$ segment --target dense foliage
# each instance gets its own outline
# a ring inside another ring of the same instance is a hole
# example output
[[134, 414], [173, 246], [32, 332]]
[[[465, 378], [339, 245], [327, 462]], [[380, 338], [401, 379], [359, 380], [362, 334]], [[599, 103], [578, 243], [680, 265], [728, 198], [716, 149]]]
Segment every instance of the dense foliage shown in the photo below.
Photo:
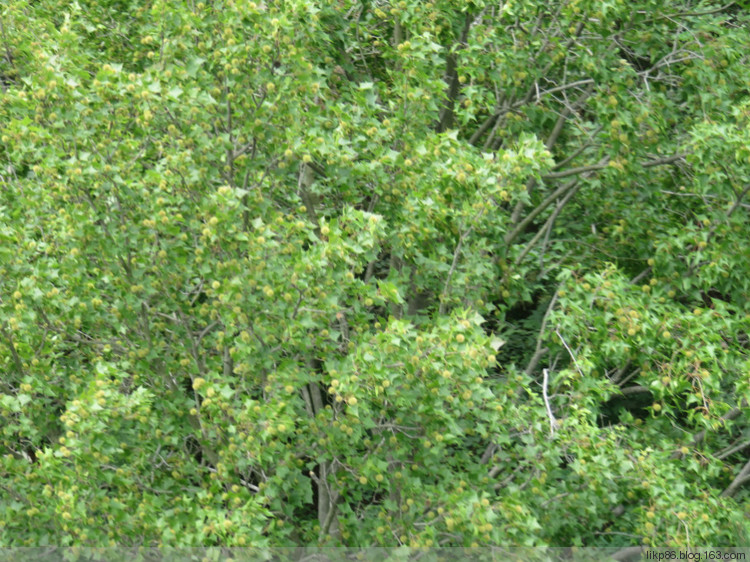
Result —
[[738, 3], [687, 0], [329, 1], [6, 0], [0, 8], [0, 481], [0, 544], [5, 545], [573, 545], [748, 545], [750, 314], [750, 200], [750, 18]]

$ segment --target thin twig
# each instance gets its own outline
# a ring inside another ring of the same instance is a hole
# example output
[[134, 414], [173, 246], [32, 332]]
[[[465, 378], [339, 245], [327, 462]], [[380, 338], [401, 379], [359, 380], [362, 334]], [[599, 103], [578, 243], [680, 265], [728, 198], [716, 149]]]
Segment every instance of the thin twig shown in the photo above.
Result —
[[576, 368], [581, 376], [583, 377], [584, 375], [577, 361], [575, 356], [562, 336], [556, 328], [555, 332], [561, 341], [568, 352]]

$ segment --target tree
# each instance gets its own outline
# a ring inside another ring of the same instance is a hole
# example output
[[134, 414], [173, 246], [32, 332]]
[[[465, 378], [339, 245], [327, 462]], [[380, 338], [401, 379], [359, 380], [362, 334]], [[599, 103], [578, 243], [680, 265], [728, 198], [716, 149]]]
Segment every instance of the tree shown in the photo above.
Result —
[[429, 2], [95, 1], [7, 0], [1, 14], [0, 361], [6, 374], [1, 383], [0, 543], [7, 545], [364, 545], [459, 546], [496, 544], [614, 546], [747, 544], [748, 423], [748, 191], [750, 184], [747, 14], [740, 7], [711, 1]]

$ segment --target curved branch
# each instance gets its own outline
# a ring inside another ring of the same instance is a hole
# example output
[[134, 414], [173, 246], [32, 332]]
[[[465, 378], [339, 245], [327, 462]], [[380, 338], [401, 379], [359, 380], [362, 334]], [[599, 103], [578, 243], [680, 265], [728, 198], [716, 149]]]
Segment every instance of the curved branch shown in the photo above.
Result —
[[633, 386], [620, 389], [620, 393], [625, 396], [639, 394], [646, 394], [646, 393], [650, 394], [651, 390], [647, 387], [639, 385], [635, 385], [637, 386]]

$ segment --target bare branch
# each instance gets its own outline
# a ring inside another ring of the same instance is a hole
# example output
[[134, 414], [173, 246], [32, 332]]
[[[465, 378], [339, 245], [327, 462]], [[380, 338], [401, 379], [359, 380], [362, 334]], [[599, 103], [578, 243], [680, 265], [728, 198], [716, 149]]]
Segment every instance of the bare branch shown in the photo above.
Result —
[[579, 365], [575, 356], [562, 336], [558, 330], [555, 330], [555, 332], [561, 341], [568, 352], [577, 370], [582, 377], [584, 376], [583, 372]]
[[721, 497], [733, 497], [741, 486], [746, 482], [750, 481], [750, 459], [742, 469], [729, 486], [721, 493]]
[[558, 422], [553, 413], [550, 405], [548, 393], [549, 373], [548, 369], [546, 367], [543, 371], [543, 383], [542, 388], [543, 398], [545, 406], [549, 420], [550, 426], [550, 437], [554, 436], [556, 427]]
[[722, 460], [746, 448], [750, 447], [750, 440], [746, 440], [739, 444], [726, 449], [723, 451], [714, 455], [718, 459]]

